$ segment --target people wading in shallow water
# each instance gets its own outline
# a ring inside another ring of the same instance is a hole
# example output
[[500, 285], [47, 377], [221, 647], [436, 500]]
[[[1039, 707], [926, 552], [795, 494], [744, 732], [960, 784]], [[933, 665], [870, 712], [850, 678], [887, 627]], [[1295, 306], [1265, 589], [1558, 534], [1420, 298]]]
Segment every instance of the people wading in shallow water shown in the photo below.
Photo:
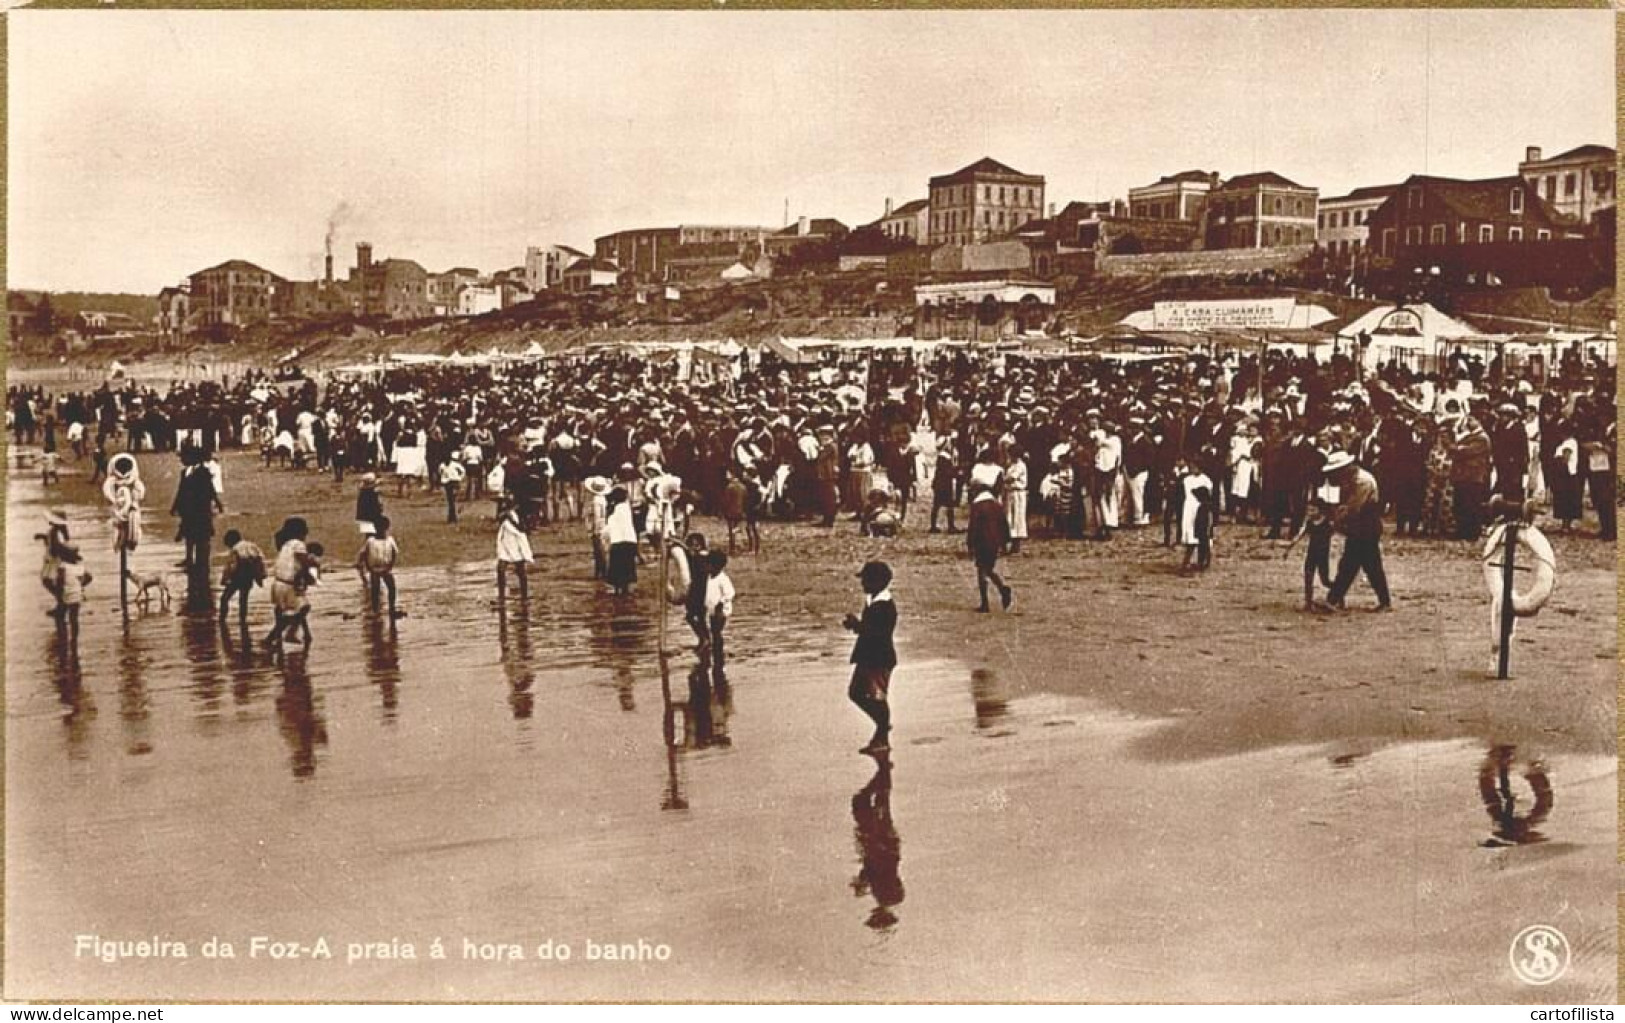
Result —
[[265, 638], [265, 646], [280, 650], [288, 641], [295, 641], [302, 630], [305, 646], [309, 648], [311, 637], [308, 622], [310, 604], [306, 593], [318, 577], [320, 565], [319, 545], [307, 544], [309, 530], [306, 521], [300, 517], [289, 517], [274, 538], [277, 554], [274, 565], [271, 593], [275, 623]]
[[504, 500], [499, 504], [500, 510], [498, 533], [496, 544], [497, 566], [497, 586], [499, 599], [505, 600], [507, 572], [511, 569], [516, 574], [521, 604], [528, 601], [528, 566], [535, 560], [522, 511], [517, 501]]
[[857, 636], [850, 658], [853, 669], [848, 692], [849, 699], [873, 721], [875, 728], [870, 741], [858, 752], [866, 754], [888, 753], [891, 718], [889, 704], [889, 685], [898, 660], [893, 639], [899, 614], [889, 589], [893, 572], [884, 561], [869, 561], [857, 574], [866, 598], [862, 616], [846, 614], [843, 625]]

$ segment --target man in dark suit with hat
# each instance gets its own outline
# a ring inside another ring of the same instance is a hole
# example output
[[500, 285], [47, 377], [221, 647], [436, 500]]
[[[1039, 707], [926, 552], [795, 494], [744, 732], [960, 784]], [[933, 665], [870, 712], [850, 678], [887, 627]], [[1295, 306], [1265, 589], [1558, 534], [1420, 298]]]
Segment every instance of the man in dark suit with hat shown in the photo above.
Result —
[[1523, 426], [1521, 409], [1516, 403], [1509, 401], [1499, 405], [1491, 441], [1492, 455], [1496, 479], [1496, 491], [1503, 499], [1513, 502], [1522, 501], [1524, 494], [1524, 479], [1529, 467], [1528, 435]]
[[1327, 480], [1338, 488], [1339, 502], [1332, 515], [1333, 526], [1346, 537], [1343, 550], [1326, 602], [1337, 610], [1344, 608], [1344, 599], [1356, 576], [1363, 571], [1378, 600], [1376, 611], [1390, 611], [1392, 606], [1380, 550], [1382, 503], [1376, 480], [1369, 472], [1357, 465], [1353, 457], [1343, 452], [1335, 452], [1327, 458], [1324, 470]]

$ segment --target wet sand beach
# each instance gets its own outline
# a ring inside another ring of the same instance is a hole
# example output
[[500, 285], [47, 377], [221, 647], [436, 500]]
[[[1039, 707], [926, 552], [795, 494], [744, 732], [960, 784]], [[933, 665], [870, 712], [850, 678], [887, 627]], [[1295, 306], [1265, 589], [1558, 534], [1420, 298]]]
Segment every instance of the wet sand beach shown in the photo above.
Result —
[[[622, 602], [596, 588], [578, 524], [540, 531], [529, 608], [495, 604], [488, 503], [447, 528], [437, 497], [384, 498], [406, 554], [397, 628], [368, 611], [353, 573], [352, 486], [227, 458], [226, 527], [265, 545], [284, 515], [307, 514], [332, 566], [313, 596], [314, 647], [277, 659], [212, 619], [214, 592], [187, 596], [166, 516], [174, 456], [141, 455], [150, 530], [135, 567], [170, 574], [175, 606], [119, 617], [116, 566], [99, 497], [72, 475], [50, 499], [8, 459], [6, 995], [19, 998], [500, 1000], [1051, 999], [1126, 1001], [1611, 1001], [1615, 998], [1615, 603], [1612, 545], [1559, 537], [1560, 589], [1545, 613], [1519, 625], [1512, 682], [1488, 680], [1487, 606], [1474, 551], [1464, 544], [1397, 540], [1384, 545], [1399, 610], [1324, 618], [1297, 613], [1299, 562], [1245, 527], [1221, 527], [1214, 572], [1183, 579], [1149, 532], [1125, 532], [1107, 544], [1034, 542], [1006, 564], [1019, 596], [1013, 614], [980, 616], [960, 537], [909, 532], [895, 542], [768, 523], [762, 553], [729, 566], [740, 592], [724, 682], [703, 671], [675, 614], [662, 659], [652, 581]], [[849, 640], [838, 621], [859, 602], [852, 571], [871, 555], [891, 561], [903, 618], [893, 754], [885, 764], [857, 754], [867, 723], [845, 700]], [[37, 580], [37, 527], [46, 506], [64, 506], [93, 574], [78, 665], [59, 650]], [[1574, 950], [1570, 971], [1549, 988], [1522, 985], [1507, 964], [1513, 935], [1535, 922], [1560, 927]], [[187, 957], [129, 955], [142, 939], [186, 943]], [[249, 638], [269, 627], [265, 593], [255, 592]], [[204, 956], [208, 939], [232, 943], [235, 958]], [[588, 958], [609, 945], [634, 961]]]

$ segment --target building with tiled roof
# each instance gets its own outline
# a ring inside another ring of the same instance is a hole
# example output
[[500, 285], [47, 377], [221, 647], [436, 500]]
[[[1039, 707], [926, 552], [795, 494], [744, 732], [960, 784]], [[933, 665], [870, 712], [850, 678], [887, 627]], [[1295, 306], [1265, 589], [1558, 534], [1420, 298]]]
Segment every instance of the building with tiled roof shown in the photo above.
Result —
[[1318, 190], [1295, 182], [1273, 171], [1262, 171], [1232, 177], [1209, 190], [1204, 211], [1203, 247], [1207, 249], [1270, 248], [1311, 245], [1316, 241]]
[[279, 278], [263, 268], [242, 259], [232, 259], [189, 275], [188, 286], [191, 314], [198, 326], [205, 328], [218, 326], [241, 327], [268, 321], [272, 317], [275, 286]]
[[930, 230], [930, 199], [913, 200], [893, 209], [891, 200], [887, 199], [884, 215], [872, 225], [887, 237], [923, 245], [928, 241]]
[[1042, 176], [1025, 174], [991, 158], [985, 157], [952, 173], [931, 178], [929, 184], [929, 203], [928, 240], [930, 244], [974, 244], [1007, 234], [1044, 215], [1045, 180]]
[[1561, 215], [1581, 224], [1591, 224], [1599, 212], [1614, 207], [1617, 201], [1617, 154], [1613, 148], [1597, 144], [1586, 144], [1551, 157], [1543, 157], [1540, 147], [1527, 147], [1525, 160], [1518, 167], [1519, 176], [1528, 181], [1535, 191]]
[[1531, 243], [1583, 235], [1578, 223], [1563, 216], [1521, 176], [1468, 180], [1413, 174], [1369, 217], [1370, 245], [1376, 254], [1387, 259], [1399, 256], [1404, 250], [1512, 242]]

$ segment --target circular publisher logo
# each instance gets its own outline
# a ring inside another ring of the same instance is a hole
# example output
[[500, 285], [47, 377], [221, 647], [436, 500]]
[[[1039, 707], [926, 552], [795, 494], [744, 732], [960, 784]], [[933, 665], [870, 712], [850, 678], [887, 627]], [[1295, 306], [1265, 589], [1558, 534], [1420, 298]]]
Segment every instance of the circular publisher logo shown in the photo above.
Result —
[[1552, 983], [1565, 974], [1570, 965], [1571, 953], [1569, 943], [1560, 930], [1549, 925], [1539, 924], [1523, 928], [1513, 940], [1509, 955], [1510, 966], [1518, 979], [1529, 985], [1544, 985]]

